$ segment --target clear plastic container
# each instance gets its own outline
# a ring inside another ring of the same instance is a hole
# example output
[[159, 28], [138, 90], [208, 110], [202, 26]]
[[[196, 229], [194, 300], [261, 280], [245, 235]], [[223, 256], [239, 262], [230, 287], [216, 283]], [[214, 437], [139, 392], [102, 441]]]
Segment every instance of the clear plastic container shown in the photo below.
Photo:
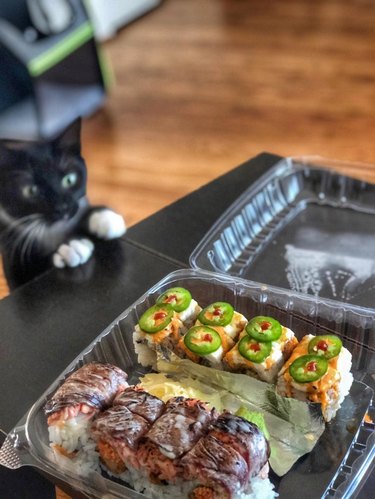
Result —
[[231, 275], [303, 293], [350, 303], [365, 308], [373, 308], [375, 299], [375, 185], [343, 175], [334, 169], [340, 166], [342, 171], [355, 172], [356, 165], [318, 158], [285, 158], [246, 190], [217, 221], [191, 255], [190, 263], [192, 267]]
[[313, 451], [299, 460], [287, 474], [280, 478], [272, 473], [270, 477], [282, 498], [319, 497], [352, 498], [371, 470], [375, 453], [375, 425], [364, 421], [367, 410], [371, 419], [375, 419], [375, 409], [372, 404], [374, 381], [371, 374], [375, 372], [375, 340], [372, 334], [375, 324], [375, 310], [369, 310], [360, 314], [355, 307], [329, 300], [323, 300], [276, 288], [265, 286], [238, 278], [196, 270], [181, 270], [168, 275], [126, 310], [91, 344], [74, 360], [32, 407], [28, 413], [10, 433], [0, 451], [0, 464], [15, 469], [24, 465], [31, 465], [39, 468], [57, 481], [62, 480], [90, 497], [101, 498], [139, 498], [144, 496], [95, 472], [83, 475], [60, 468], [56, 463], [48, 444], [47, 422], [43, 410], [45, 402], [70, 373], [85, 363], [94, 361], [109, 362], [117, 365], [128, 373], [130, 383], [137, 383], [139, 376], [147, 371], [137, 363], [132, 341], [132, 332], [142, 313], [155, 302], [156, 296], [171, 286], [187, 287], [202, 307], [217, 300], [231, 302], [236, 309], [247, 317], [255, 315], [271, 315], [279, 319], [282, 324], [292, 329], [298, 337], [319, 331], [334, 332], [342, 337], [343, 343], [353, 354], [353, 372], [355, 379], [351, 390], [334, 420], [328, 424]]

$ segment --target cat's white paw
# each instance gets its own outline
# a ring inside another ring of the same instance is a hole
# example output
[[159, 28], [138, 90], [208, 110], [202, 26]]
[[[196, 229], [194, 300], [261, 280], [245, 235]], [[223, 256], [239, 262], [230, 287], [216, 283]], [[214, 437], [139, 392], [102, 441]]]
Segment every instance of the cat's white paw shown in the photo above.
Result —
[[68, 242], [68, 243], [60, 245], [56, 252], [54, 253], [53, 258], [53, 262], [54, 266], [58, 268], [71, 267], [76, 267], [87, 262], [91, 256], [93, 252], [94, 248], [94, 244], [90, 240], [86, 239], [76, 239]]
[[126, 229], [125, 223], [123, 217], [109, 209], [104, 209], [95, 211], [90, 215], [89, 220], [89, 231], [97, 237], [103, 239], [107, 240], [114, 239], [120, 237], [125, 233]]

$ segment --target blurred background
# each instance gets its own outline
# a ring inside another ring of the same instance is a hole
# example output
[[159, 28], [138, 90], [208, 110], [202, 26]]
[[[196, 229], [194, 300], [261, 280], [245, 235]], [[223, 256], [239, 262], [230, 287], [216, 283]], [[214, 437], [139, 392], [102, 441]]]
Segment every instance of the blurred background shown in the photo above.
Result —
[[[319, 155], [334, 159], [375, 163], [375, 2], [371, 0], [207, 0], [87, 0], [83, 3], [75, 0], [1, 0], [0, 15], [8, 24], [0, 23], [1, 69], [0, 134], [30, 134], [47, 138], [80, 113], [85, 116], [83, 127], [83, 153], [88, 166], [88, 194], [92, 203], [107, 204], [123, 215], [130, 226], [177, 199], [261, 152], [266, 151], [283, 155]], [[348, 168], [348, 173], [355, 175], [355, 168]], [[2, 296], [8, 289], [3, 284]]]

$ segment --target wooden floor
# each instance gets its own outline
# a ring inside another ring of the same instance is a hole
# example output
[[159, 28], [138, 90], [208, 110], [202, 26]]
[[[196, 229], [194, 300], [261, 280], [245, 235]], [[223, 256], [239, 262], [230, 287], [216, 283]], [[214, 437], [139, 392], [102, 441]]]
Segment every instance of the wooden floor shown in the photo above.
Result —
[[[88, 192], [92, 203], [106, 203], [124, 215], [129, 226], [262, 151], [267, 151], [284, 155], [320, 155], [336, 159], [375, 163], [375, 3], [371, 0], [268, 0], [165, 0], [159, 8], [121, 31], [116, 38], [104, 44], [104, 51], [113, 68], [116, 81], [102, 110], [85, 121], [83, 132], [84, 155], [89, 166]], [[375, 182], [375, 169], [368, 167], [347, 168], [345, 172]], [[2, 297], [7, 291], [5, 285], [0, 285]]]
[[[289, 0], [285, 2], [257, 0], [165, 0], [159, 8], [122, 30], [115, 39], [105, 43], [104, 51], [112, 67], [116, 81], [102, 110], [85, 121], [83, 133], [84, 153], [89, 169], [88, 193], [93, 203], [106, 203], [124, 215], [129, 226], [263, 150], [285, 155], [316, 154], [338, 159], [375, 163], [375, 28], [375, 3], [371, 0]], [[372, 170], [359, 173], [367, 179], [373, 179]], [[0, 297], [8, 292], [0, 278]]]

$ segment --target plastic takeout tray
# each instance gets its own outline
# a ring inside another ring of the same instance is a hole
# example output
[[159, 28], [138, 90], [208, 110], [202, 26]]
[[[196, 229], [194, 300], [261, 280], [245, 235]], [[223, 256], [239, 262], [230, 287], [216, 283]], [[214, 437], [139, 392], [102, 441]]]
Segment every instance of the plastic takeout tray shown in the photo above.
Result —
[[365, 308], [374, 308], [375, 299], [375, 185], [340, 174], [335, 169], [341, 165], [347, 171], [355, 171], [355, 164], [327, 160], [323, 158], [306, 157], [301, 159], [293, 158], [283, 159], [243, 193], [217, 221], [191, 255], [190, 263], [193, 268], [215, 271], [303, 293], [350, 303]]
[[181, 270], [168, 275], [119, 316], [112, 324], [71, 363], [34, 405], [28, 413], [10, 433], [0, 451], [0, 464], [14, 469], [24, 465], [32, 465], [39, 468], [57, 482], [62, 480], [90, 497], [101, 498], [139, 498], [144, 496], [94, 471], [85, 476], [59, 468], [48, 445], [48, 432], [43, 407], [47, 400], [70, 373], [82, 365], [93, 361], [110, 362], [125, 370], [129, 376], [129, 383], [137, 383], [140, 375], [147, 371], [137, 363], [132, 341], [132, 332], [141, 314], [154, 303], [157, 295], [174, 285], [188, 288], [201, 307], [217, 300], [231, 302], [236, 310], [248, 317], [255, 315], [271, 315], [279, 319], [282, 324], [292, 329], [298, 337], [319, 331], [334, 332], [342, 337], [343, 343], [353, 354], [353, 372], [355, 379], [351, 391], [334, 420], [329, 424], [311, 453], [301, 458], [282, 479], [270, 474], [282, 499], [330, 497], [353, 497], [358, 489], [370, 472], [375, 452], [375, 425], [364, 421], [364, 416], [368, 410], [370, 417], [375, 418], [375, 409], [372, 405], [374, 382], [370, 374], [375, 372], [374, 360], [375, 338], [371, 333], [375, 324], [375, 311], [359, 314], [351, 306], [328, 300], [321, 300], [239, 279], [203, 271]]

